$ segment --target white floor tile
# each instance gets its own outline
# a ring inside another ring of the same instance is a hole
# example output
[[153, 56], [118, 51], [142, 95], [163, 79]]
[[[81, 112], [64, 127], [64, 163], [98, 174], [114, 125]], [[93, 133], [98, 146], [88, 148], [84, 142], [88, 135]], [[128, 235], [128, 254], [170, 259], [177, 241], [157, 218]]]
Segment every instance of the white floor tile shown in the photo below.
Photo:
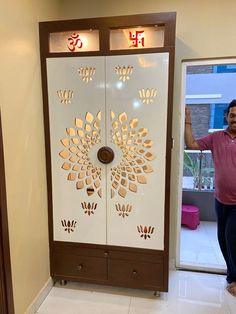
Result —
[[230, 295], [225, 291], [225, 276], [219, 275], [181, 271], [171, 271], [169, 281], [169, 293], [162, 293], [159, 298], [153, 296], [151, 291], [138, 290], [77, 283], [70, 282], [67, 286], [62, 287], [58, 284], [53, 288], [37, 312], [39, 314], [134, 314], [227, 314], [236, 314], [236, 299]]
[[[232, 297], [225, 289], [225, 276], [212, 274], [181, 271], [170, 271], [169, 288], [169, 293], [162, 293], [159, 298], [154, 297], [152, 292], [148, 291], [98, 285], [92, 285], [84, 283], [69, 282], [67, 286], [63, 287], [57, 283], [53, 288], [37, 312], [39, 314], [154, 314], [158, 313], [163, 314], [236, 314], [236, 298]], [[190, 230], [186, 228], [182, 228], [181, 235], [181, 262], [184, 264], [190, 264], [201, 267], [212, 267], [216, 269], [225, 269], [225, 263], [219, 248], [216, 235], [216, 224], [211, 222], [202, 222], [197, 230]]]
[[151, 300], [136, 298], [132, 298], [130, 308], [129, 314], [146, 314], [163, 313], [166, 309], [168, 305], [165, 301], [159, 300]]
[[215, 271], [218, 267], [220, 270], [225, 269], [226, 271], [226, 266], [218, 244], [217, 236], [216, 223], [214, 222], [201, 221], [200, 224], [196, 230], [192, 230], [187, 228], [183, 226], [181, 229], [180, 254], [180, 264], [187, 265], [191, 264], [195, 266], [199, 265], [200, 268], [205, 267], [209, 268], [213, 267]]
[[81, 290], [80, 284], [78, 284], [78, 288], [76, 287], [76, 283], [72, 283], [72, 287], [70, 288], [71, 283], [69, 283], [67, 287], [54, 287], [44, 302], [39, 309], [37, 313], [44, 314], [100, 314], [128, 314], [130, 300], [130, 296], [125, 296], [121, 294], [107, 293], [91, 290], [92, 286], [88, 285], [87, 286], [83, 285], [84, 290]]

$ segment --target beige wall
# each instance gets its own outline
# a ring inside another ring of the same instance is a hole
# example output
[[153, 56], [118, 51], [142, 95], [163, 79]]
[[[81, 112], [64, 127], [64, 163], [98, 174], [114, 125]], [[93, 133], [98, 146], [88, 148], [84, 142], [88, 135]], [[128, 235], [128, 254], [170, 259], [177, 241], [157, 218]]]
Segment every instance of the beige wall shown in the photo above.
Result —
[[44, 139], [40, 68], [38, 33], [38, 20], [56, 19], [57, 9], [57, 1], [42, 0], [38, 1], [28, 0], [0, 0], [0, 19], [1, 23], [0, 30], [0, 104], [2, 115], [5, 158], [7, 196], [11, 259], [13, 282], [13, 289], [16, 314], [23, 314], [50, 277], [49, 271], [47, 216], [46, 179], [45, 172]]
[[174, 86], [173, 134], [174, 141], [175, 145], [173, 151], [172, 160], [171, 195], [171, 217], [170, 258], [175, 260], [176, 248], [176, 234], [179, 186], [178, 182], [179, 170], [179, 154], [182, 149], [183, 143], [183, 135], [180, 130], [181, 119], [180, 114], [181, 86], [181, 59], [236, 56], [236, 29], [235, 25], [236, 5], [235, 0], [201, 0], [197, 1], [191, 0], [135, 0], [137, 1], [129, 0], [88, 0], [85, 5], [83, 0], [61, 0], [62, 10], [64, 19], [110, 16], [148, 13], [163, 12], [169, 12], [173, 11], [177, 13], [175, 77]]
[[180, 130], [181, 59], [192, 58], [226, 56], [236, 55], [236, 44], [235, 37], [236, 33], [235, 22], [236, 4], [235, 0], [201, 0], [197, 1], [191, 0], [118, 0], [49, 0], [0, 0], [1, 35], [0, 52], [0, 103], [2, 115], [5, 156], [7, 194], [14, 297], [16, 314], [23, 314], [49, 278], [48, 234], [47, 227], [47, 208], [43, 120], [38, 39], [38, 21], [56, 19], [59, 14], [62, 19], [134, 14], [171, 11], [177, 11], [177, 18], [175, 80], [173, 134], [175, 145], [173, 152], [171, 189], [171, 258], [175, 258], [176, 236], [176, 222], [178, 202], [178, 189], [179, 153], [182, 144]]

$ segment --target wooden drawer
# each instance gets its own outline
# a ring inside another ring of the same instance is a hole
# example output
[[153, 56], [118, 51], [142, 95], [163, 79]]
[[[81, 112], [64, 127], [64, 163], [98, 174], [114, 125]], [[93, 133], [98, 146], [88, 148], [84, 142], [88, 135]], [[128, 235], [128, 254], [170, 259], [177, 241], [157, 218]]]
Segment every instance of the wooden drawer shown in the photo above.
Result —
[[124, 286], [138, 288], [155, 289], [159, 289], [162, 291], [164, 284], [164, 275], [163, 264], [161, 263], [140, 262], [124, 260], [108, 260], [108, 280], [113, 284], [123, 285]]
[[94, 245], [88, 244], [75, 243], [71, 244], [62, 242], [54, 242], [52, 248], [52, 250], [53, 254], [66, 255], [77, 255], [84, 256], [99, 257], [104, 258], [102, 257], [107, 257], [107, 247], [105, 246]]
[[53, 276], [60, 276], [68, 278], [81, 279], [107, 280], [107, 258], [100, 258], [87, 256], [83, 256], [70, 254], [64, 255], [66, 254], [55, 254], [53, 258], [54, 262], [53, 263]]

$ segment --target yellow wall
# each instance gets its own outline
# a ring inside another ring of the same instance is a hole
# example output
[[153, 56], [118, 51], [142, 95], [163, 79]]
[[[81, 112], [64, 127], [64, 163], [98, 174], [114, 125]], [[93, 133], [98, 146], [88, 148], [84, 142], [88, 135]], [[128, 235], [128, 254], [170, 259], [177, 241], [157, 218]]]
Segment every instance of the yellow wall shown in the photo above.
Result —
[[13, 289], [16, 314], [23, 314], [50, 277], [49, 270], [48, 238], [47, 223], [47, 204], [44, 147], [44, 137], [41, 86], [38, 29], [38, 21], [48, 19], [55, 19], [57, 12], [57, 1], [45, 0], [36, 1], [28, 0], [0, 0], [0, 103], [2, 115], [5, 158], [6, 180], [11, 259], [13, 282]]
[[47, 204], [44, 147], [43, 113], [42, 104], [39, 55], [38, 28], [37, 22], [45, 20], [65, 19], [173, 11], [177, 11], [177, 27], [173, 127], [173, 135], [175, 142], [173, 153], [171, 188], [171, 235], [170, 248], [171, 258], [175, 258], [176, 234], [176, 221], [178, 202], [178, 185], [179, 153], [182, 143], [180, 139], [180, 104], [181, 76], [181, 59], [192, 58], [226, 56], [236, 55], [236, 33], [235, 22], [236, 4], [235, 0], [198, 0], [135, 0], [49, 0], [0, 0], [0, 39], [0, 103], [2, 114], [4, 144], [9, 225], [14, 297], [16, 314], [23, 314], [49, 278], [48, 234], [47, 227]]
[[176, 234], [178, 202], [179, 182], [178, 183], [179, 169], [179, 154], [183, 147], [183, 135], [180, 130], [181, 119], [180, 114], [181, 86], [181, 59], [217, 57], [236, 56], [236, 29], [235, 25], [236, 5], [236, 0], [200, 0], [196, 1], [192, 0], [135, 0], [137, 1], [129, 0], [88, 0], [85, 5], [83, 0], [61, 0], [62, 5], [63, 19], [68, 19], [122, 15], [163, 12], [169, 12], [173, 11], [177, 13], [176, 38], [176, 49], [175, 70], [174, 93], [173, 128], [173, 136], [175, 145], [173, 150], [172, 161], [171, 192], [171, 212], [170, 259], [175, 259], [176, 249]]

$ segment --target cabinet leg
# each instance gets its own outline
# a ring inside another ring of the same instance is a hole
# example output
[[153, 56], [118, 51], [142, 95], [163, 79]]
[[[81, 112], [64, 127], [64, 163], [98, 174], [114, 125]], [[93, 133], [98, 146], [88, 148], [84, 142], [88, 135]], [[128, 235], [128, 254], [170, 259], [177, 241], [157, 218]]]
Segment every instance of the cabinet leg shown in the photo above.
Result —
[[55, 281], [57, 280], [53, 278], [53, 285], [55, 285], [57, 281]]
[[154, 291], [154, 296], [156, 297], [160, 297], [161, 293], [158, 291]]
[[67, 283], [67, 281], [65, 280], [60, 280], [60, 284], [61, 286], [65, 286]]

